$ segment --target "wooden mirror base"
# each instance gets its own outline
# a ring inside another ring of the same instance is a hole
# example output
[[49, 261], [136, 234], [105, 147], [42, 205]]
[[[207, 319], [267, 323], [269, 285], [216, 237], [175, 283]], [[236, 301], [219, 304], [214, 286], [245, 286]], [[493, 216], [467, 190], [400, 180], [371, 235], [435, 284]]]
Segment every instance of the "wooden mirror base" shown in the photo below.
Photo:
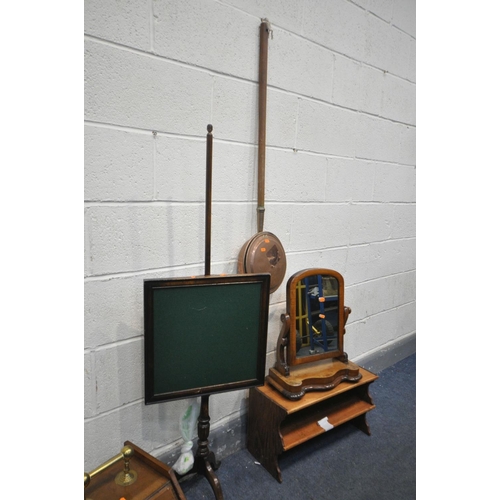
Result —
[[343, 381], [356, 382], [360, 380], [362, 376], [357, 365], [349, 361], [345, 362], [337, 359], [327, 360], [290, 367], [290, 374], [287, 376], [282, 374], [275, 367], [270, 369], [266, 381], [288, 399], [293, 400], [297, 400], [303, 397], [306, 392], [311, 391], [324, 391], [332, 389]]

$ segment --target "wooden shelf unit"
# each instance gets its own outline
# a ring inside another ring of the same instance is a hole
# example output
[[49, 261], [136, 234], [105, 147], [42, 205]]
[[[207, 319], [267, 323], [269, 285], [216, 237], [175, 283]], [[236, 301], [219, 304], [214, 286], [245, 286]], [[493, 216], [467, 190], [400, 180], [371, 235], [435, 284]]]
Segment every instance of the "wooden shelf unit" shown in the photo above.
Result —
[[360, 367], [361, 379], [357, 382], [343, 382], [333, 389], [326, 391], [306, 393], [300, 400], [290, 401], [268, 384], [250, 390], [247, 435], [247, 447], [250, 453], [281, 483], [282, 477], [278, 462], [278, 455], [326, 432], [317, 422], [327, 417], [329, 423], [335, 427], [349, 421], [369, 435], [370, 431], [366, 419], [366, 412], [376, 408], [368, 392], [369, 385], [379, 377]]

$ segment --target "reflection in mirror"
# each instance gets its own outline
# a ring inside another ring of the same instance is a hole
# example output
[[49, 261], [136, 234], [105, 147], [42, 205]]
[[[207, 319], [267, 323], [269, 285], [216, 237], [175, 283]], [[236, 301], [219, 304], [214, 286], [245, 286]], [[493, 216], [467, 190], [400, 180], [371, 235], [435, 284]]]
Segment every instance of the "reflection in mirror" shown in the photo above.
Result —
[[295, 314], [296, 326], [296, 357], [302, 357], [320, 354], [330, 351], [337, 351], [339, 347], [339, 337], [338, 333], [339, 319], [339, 297], [338, 292], [339, 286], [338, 281], [335, 277], [318, 274], [306, 277], [296, 283], [296, 309]]

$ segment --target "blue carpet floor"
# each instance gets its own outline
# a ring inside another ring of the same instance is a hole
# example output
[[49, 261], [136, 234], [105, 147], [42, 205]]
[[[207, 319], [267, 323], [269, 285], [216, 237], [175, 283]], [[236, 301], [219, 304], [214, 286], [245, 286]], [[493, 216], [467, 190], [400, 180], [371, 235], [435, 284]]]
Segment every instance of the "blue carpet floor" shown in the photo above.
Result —
[[[381, 372], [378, 379], [369, 388], [376, 407], [366, 415], [371, 431], [370, 437], [351, 424], [347, 423], [328, 432], [281, 455], [279, 460], [283, 481], [280, 485], [262, 466], [256, 464], [254, 458], [245, 448], [225, 458], [216, 473], [222, 487], [224, 500], [406, 500], [416, 499], [416, 356], [415, 353]], [[207, 480], [201, 476], [192, 476], [181, 483], [187, 500], [214, 499], [214, 494]]]

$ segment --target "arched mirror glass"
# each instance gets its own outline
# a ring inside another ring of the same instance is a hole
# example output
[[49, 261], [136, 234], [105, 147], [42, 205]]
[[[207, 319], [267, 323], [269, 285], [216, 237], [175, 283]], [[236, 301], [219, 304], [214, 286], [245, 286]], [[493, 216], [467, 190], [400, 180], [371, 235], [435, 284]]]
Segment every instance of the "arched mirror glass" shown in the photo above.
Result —
[[295, 320], [296, 343], [295, 354], [297, 358], [334, 351], [338, 351], [339, 345], [338, 327], [339, 323], [338, 305], [339, 299], [338, 295], [339, 285], [337, 277], [317, 274], [305, 277], [297, 282], [295, 291], [296, 297]]
[[328, 358], [335, 358], [344, 356], [343, 347], [343, 337], [345, 321], [344, 300], [344, 279], [338, 272], [328, 269], [315, 268], [300, 271], [291, 276], [287, 284], [287, 312], [289, 323], [289, 328], [286, 359], [290, 366]]

